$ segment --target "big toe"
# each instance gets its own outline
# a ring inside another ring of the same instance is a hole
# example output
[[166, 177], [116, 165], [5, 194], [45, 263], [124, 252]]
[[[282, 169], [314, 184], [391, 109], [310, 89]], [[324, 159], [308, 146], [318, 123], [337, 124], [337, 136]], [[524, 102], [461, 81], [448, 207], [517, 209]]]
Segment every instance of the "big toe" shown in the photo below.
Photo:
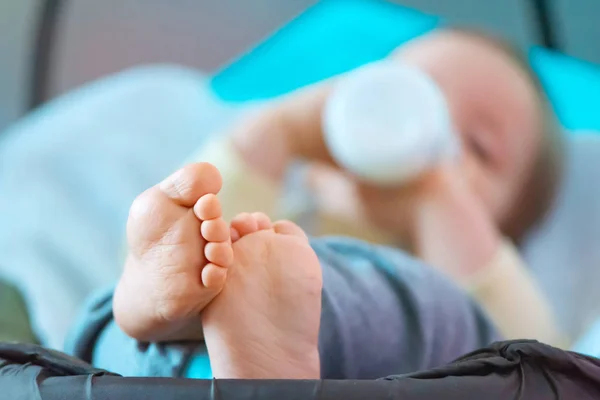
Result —
[[279, 234], [295, 236], [309, 240], [304, 230], [294, 223], [290, 221], [286, 220], [276, 221], [273, 227], [274, 231]]
[[163, 181], [159, 186], [161, 191], [180, 206], [191, 207], [203, 196], [207, 194], [215, 194], [219, 192], [222, 186], [222, 180], [221, 175], [217, 168], [209, 163], [202, 162], [187, 165], [176, 172]]
[[[193, 206], [199, 199], [208, 194], [216, 193], [220, 190], [222, 183], [220, 173], [213, 165], [206, 163], [196, 163], [187, 166], [179, 170], [159, 184], [147, 190], [137, 197], [131, 206], [127, 225], [128, 239], [131, 249], [136, 252], [144, 252], [151, 248], [158, 243], [178, 243], [183, 235], [188, 235], [195, 227], [191, 225], [186, 228], [177, 230], [173, 235], [173, 225], [183, 217], [189, 215], [188, 208]], [[220, 207], [216, 210], [220, 213]]]

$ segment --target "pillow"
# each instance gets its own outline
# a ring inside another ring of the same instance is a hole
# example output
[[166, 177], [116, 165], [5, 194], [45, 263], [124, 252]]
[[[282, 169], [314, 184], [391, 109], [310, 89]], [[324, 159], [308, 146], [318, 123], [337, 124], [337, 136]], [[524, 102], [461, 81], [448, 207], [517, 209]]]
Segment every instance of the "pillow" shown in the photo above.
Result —
[[533, 68], [539, 75], [554, 106], [557, 116], [566, 128], [573, 130], [593, 130], [600, 131], [600, 67], [556, 52], [541, 48], [533, 48], [530, 52], [530, 62]]

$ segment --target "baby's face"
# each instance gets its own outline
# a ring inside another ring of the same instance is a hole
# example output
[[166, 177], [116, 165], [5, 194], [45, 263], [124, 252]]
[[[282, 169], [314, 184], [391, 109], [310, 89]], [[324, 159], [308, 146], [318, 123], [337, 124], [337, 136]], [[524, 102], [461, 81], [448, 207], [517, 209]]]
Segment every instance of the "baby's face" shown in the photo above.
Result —
[[520, 66], [505, 53], [480, 39], [459, 33], [439, 32], [415, 40], [399, 49], [394, 57], [401, 61], [421, 68], [436, 81], [446, 96], [457, 132], [461, 137], [464, 157], [462, 165], [471, 185], [497, 223], [502, 224], [514, 212], [528, 176], [541, 148], [543, 112], [535, 87]]

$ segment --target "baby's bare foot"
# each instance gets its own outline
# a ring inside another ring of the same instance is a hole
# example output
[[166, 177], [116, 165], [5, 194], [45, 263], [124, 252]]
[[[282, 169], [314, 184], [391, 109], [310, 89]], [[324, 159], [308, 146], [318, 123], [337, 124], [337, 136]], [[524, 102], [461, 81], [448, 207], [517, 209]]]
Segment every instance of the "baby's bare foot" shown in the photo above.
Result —
[[114, 313], [116, 321], [127, 334], [141, 341], [190, 340], [202, 338], [200, 311], [223, 289], [228, 269], [233, 260], [229, 225], [222, 219], [221, 208], [216, 196], [222, 185], [221, 176], [215, 167], [207, 163], [197, 163], [183, 168], [158, 185], [146, 191], [137, 198], [131, 208], [128, 224], [128, 236], [129, 252], [124, 271], [116, 290], [114, 300]]
[[320, 363], [318, 349], [318, 337], [321, 313], [322, 272], [319, 261], [303, 231], [293, 223], [284, 221], [273, 224], [265, 214], [240, 214], [232, 223], [232, 236], [235, 260], [229, 269], [228, 281], [222, 292], [206, 309], [202, 315], [205, 337], [214, 376], [218, 378], [240, 379], [320, 379]]

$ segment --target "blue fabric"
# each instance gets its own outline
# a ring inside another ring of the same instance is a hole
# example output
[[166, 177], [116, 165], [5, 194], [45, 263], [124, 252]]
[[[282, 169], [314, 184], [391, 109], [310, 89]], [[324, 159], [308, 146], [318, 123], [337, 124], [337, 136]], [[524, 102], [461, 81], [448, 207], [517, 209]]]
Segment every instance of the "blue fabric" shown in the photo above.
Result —
[[598, 320], [589, 330], [573, 347], [573, 351], [594, 357], [600, 357], [600, 320]]
[[400, 44], [435, 28], [439, 18], [381, 0], [323, 0], [291, 22], [270, 38], [233, 64], [216, 75], [212, 81], [212, 87], [216, 94], [228, 101], [243, 101], [270, 98], [347, 71], [366, 63], [383, 58]]
[[600, 78], [600, 68], [596, 65], [541, 48], [533, 48], [530, 53], [530, 63], [541, 79], [559, 118], [565, 127], [571, 130], [591, 130], [600, 131]]
[[195, 353], [191, 358], [189, 363], [185, 371], [185, 377], [195, 379], [212, 379], [213, 377], [209, 356], [205, 347], [203, 351]]

